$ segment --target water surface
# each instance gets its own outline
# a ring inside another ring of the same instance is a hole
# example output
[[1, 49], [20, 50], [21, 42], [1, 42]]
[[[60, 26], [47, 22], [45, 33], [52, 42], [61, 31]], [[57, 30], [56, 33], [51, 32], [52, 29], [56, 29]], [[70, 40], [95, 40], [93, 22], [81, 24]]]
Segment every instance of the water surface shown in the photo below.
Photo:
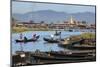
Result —
[[[58, 46], [57, 43], [48, 43], [43, 40], [43, 37], [49, 37], [50, 35], [55, 33], [55, 31], [26, 31], [28, 32], [23, 32], [22, 34], [28, 38], [32, 38], [33, 34], [35, 34], [40, 35], [40, 39], [39, 37], [38, 41], [34, 42], [22, 43], [16, 43], [15, 40], [18, 39], [19, 39], [19, 35], [20, 33], [12, 33], [12, 52], [13, 54], [17, 51], [21, 50], [21, 44], [22, 46], [24, 51], [34, 51], [38, 49], [41, 51], [51, 51], [49, 50], [57, 51], [64, 50], [68, 50], [70, 49], [65, 49]], [[83, 32], [74, 32], [62, 31], [61, 35], [63, 39], [64, 38], [69, 37], [72, 35], [78, 35], [82, 33]], [[56, 37], [59, 38], [59, 36]]]

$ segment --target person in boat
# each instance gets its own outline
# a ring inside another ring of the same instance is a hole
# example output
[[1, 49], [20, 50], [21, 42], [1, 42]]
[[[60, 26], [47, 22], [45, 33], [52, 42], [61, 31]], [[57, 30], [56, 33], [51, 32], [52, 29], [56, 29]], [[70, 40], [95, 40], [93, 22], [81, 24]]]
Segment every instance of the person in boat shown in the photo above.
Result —
[[33, 37], [36, 37], [36, 34], [33, 34]]
[[54, 35], [58, 35], [57, 29]]
[[33, 34], [33, 39], [36, 38], [36, 34]]
[[54, 37], [54, 35], [51, 35], [51, 39], [55, 38]]
[[24, 40], [27, 41], [27, 37], [25, 35]]
[[61, 32], [57, 32], [56, 30], [56, 33], [53, 35], [59, 36], [57, 35], [61, 35]]
[[23, 37], [22, 33], [20, 33], [20, 39], [24, 38]]

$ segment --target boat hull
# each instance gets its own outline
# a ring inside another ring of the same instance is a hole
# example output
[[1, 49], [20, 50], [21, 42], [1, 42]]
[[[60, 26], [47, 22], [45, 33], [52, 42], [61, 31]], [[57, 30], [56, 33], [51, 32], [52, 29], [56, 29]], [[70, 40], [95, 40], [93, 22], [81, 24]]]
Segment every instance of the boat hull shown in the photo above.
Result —
[[54, 57], [50, 56], [44, 56], [40, 55], [42, 56], [36, 55], [32, 55], [35, 59], [46, 60], [71, 60], [69, 61], [74, 60], [72, 61], [79, 60], [94, 60], [96, 58], [93, 56], [81, 57], [56, 57], [52, 56]]
[[37, 37], [33, 39], [34, 38], [25, 40], [24, 39], [22, 40], [14, 40], [18, 43], [19, 42], [34, 42], [38, 40], [39, 38], [39, 36], [37, 36]]
[[[57, 52], [46, 52], [49, 53], [51, 55], [61, 57], [73, 57], [71, 58], [76, 57], [82, 57], [91, 56], [87, 54], [90, 54], [86, 52], [82, 53], [70, 53], [72, 52], [67, 53]], [[91, 55], [92, 57], [92, 54]]]
[[59, 39], [55, 40], [46, 38], [43, 38], [44, 41], [51, 43], [59, 43], [59, 41], [65, 40], [63, 39]]

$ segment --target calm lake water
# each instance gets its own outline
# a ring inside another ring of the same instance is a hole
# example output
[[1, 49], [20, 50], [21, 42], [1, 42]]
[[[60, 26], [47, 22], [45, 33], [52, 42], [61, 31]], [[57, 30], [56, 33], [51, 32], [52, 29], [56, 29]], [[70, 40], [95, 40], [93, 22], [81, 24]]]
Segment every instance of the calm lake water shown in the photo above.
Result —
[[[21, 50], [21, 46], [19, 45], [22, 45], [24, 51], [34, 51], [38, 49], [41, 51], [51, 51], [49, 50], [58, 51], [63, 50], [67, 50], [69, 49], [65, 49], [60, 47], [55, 43], [48, 43], [43, 40], [43, 37], [50, 37], [48, 36], [55, 33], [55, 31], [26, 31], [28, 32], [23, 32], [22, 34], [28, 38], [32, 38], [33, 34], [35, 34], [40, 35], [40, 39], [39, 37], [38, 41], [34, 42], [22, 43], [16, 43], [15, 40], [18, 39], [19, 39], [19, 35], [20, 33], [12, 33], [12, 53], [13, 55], [16, 51], [20, 51]], [[74, 32], [62, 31], [61, 35], [62, 37], [63, 38], [68, 37], [72, 35], [78, 35], [82, 33], [83, 32]], [[58, 35], [58, 37], [59, 37], [59, 36]]]

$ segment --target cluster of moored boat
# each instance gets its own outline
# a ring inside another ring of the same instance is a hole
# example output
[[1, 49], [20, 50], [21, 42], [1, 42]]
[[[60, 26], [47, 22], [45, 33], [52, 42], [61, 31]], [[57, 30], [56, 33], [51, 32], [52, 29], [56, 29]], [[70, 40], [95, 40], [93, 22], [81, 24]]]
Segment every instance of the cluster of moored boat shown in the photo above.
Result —
[[[18, 53], [15, 55], [13, 55], [13, 63], [16, 65], [22, 62], [23, 63], [27, 64], [25, 65], [32, 64], [42, 64], [40, 63], [44, 64], [49, 63], [47, 64], [51, 63], [64, 62], [68, 63], [69, 62], [79, 62], [84, 61], [82, 62], [87, 61], [95, 61], [96, 59], [95, 50], [91, 50], [77, 51], [56, 51], [42, 52], [38, 50], [34, 51], [36, 52], [24, 52]], [[22, 57], [19, 55], [24, 54], [24, 56]], [[35, 59], [32, 59], [33, 58]], [[28, 60], [29, 59], [31, 60]]]

